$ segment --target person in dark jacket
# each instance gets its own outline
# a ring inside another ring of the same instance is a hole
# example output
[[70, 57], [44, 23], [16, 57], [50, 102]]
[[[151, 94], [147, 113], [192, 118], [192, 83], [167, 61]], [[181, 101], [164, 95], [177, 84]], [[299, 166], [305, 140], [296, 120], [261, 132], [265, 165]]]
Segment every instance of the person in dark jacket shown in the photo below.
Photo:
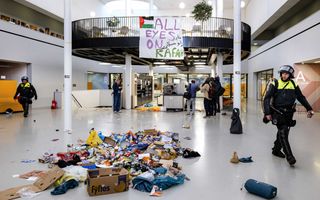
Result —
[[[272, 149], [272, 154], [278, 157], [285, 158], [287, 159], [288, 163], [292, 166], [297, 162], [292, 152], [289, 142], [288, 138], [290, 127], [294, 127], [296, 121], [292, 119], [295, 111], [295, 103], [296, 99], [306, 108], [307, 112], [307, 117], [311, 118], [314, 113], [312, 110], [312, 108], [301, 91], [299, 87], [292, 79], [294, 78], [294, 68], [288, 65], [280, 66], [280, 79], [273, 82], [270, 85], [264, 99], [264, 122], [272, 121], [273, 124], [277, 126], [278, 131], [277, 133], [277, 137], [274, 143], [274, 147]], [[284, 154], [280, 151], [283, 149]]]
[[121, 84], [121, 80], [119, 77], [115, 82], [112, 87], [113, 91], [112, 93], [113, 97], [113, 112], [118, 112], [118, 113], [122, 111], [120, 111], [121, 101], [121, 92], [122, 88]]
[[[221, 90], [222, 86], [220, 81], [220, 77], [218, 76], [217, 75], [214, 79], [214, 82], [216, 86], [216, 89], [217, 93]], [[216, 111], [218, 113], [220, 113], [220, 97], [219, 95], [215, 95]]]
[[[196, 85], [195, 80], [192, 80], [187, 89], [188, 92], [190, 93], [191, 97], [190, 99], [187, 99], [187, 115], [194, 115], [195, 111], [196, 92], [200, 89], [199, 88], [197, 84]], [[191, 110], [190, 108], [191, 106]]]
[[34, 97], [36, 101], [37, 99], [37, 95], [36, 91], [34, 87], [29, 81], [28, 77], [27, 76], [23, 76], [21, 79], [22, 83], [20, 83], [13, 98], [16, 100], [17, 98], [19, 102], [22, 105], [24, 113], [24, 117], [27, 117], [29, 113], [29, 104], [32, 104], [32, 98]]

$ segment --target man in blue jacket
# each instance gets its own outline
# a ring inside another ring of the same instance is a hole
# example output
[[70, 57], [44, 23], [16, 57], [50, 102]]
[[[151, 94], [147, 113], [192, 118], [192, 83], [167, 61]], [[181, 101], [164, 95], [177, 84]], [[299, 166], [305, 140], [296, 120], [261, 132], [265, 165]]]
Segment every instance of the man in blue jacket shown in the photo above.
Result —
[[[196, 93], [199, 89], [198, 85], [196, 85], [195, 80], [192, 80], [187, 89], [187, 90], [190, 94], [191, 98], [189, 99], [187, 99], [187, 115], [191, 115], [190, 114], [194, 115], [195, 109]], [[191, 105], [191, 110], [190, 108]]]

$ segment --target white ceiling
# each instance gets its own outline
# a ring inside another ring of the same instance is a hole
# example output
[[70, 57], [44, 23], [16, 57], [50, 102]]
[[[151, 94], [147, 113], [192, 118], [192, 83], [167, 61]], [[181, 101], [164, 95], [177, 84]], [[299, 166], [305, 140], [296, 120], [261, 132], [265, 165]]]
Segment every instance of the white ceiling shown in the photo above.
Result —
[[[90, 12], [94, 11], [96, 13], [96, 17], [114, 16], [118, 13], [123, 16], [124, 13], [115, 12], [111, 13], [106, 9], [108, 9], [105, 4], [115, 0], [90, 0], [90, 4], [88, 0], [72, 0], [72, 20], [75, 20], [90, 17]], [[195, 4], [203, 0], [153, 0], [154, 4], [158, 7], [158, 11], [162, 16], [166, 14], [173, 16], [181, 16], [191, 12]], [[55, 16], [61, 20], [63, 19], [64, 11], [63, 12], [64, 4], [63, 6], [64, 0], [14, 0], [34, 9], [50, 16]], [[233, 4], [233, 0], [223, 0], [224, 4], [225, 13], [232, 13]], [[179, 2], [184, 2], [186, 6], [182, 11], [179, 7]], [[139, 0], [146, 2], [150, 3], [150, 0]], [[140, 9], [138, 8], [132, 7], [131, 10]], [[231, 18], [228, 14], [224, 17]], [[250, 0], [245, 0], [248, 4]], [[119, 0], [124, 2], [126, 0]]]

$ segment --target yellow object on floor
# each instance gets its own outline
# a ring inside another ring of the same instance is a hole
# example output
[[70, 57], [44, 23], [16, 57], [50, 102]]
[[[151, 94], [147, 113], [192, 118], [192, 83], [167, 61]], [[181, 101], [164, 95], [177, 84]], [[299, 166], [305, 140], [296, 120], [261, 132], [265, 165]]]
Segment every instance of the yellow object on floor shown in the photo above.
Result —
[[236, 151], [235, 153], [234, 151], [233, 156], [230, 161], [230, 162], [235, 164], [239, 163], [239, 159]]
[[89, 137], [87, 139], [86, 144], [90, 145], [90, 146], [94, 147], [98, 146], [98, 145], [103, 143], [103, 142], [100, 138], [97, 133], [94, 129], [91, 129]]
[[24, 111], [21, 105], [18, 101], [19, 100], [14, 100], [13, 97], [15, 94], [15, 93], [17, 86], [17, 81], [15, 80], [0, 80], [0, 113], [3, 113], [10, 109], [14, 112]]

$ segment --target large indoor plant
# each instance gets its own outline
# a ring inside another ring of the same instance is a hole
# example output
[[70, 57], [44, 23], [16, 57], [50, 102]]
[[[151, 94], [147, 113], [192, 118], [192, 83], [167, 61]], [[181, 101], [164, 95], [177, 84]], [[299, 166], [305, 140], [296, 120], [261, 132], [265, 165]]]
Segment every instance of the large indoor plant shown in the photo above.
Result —
[[208, 20], [212, 15], [212, 6], [208, 4], [205, 0], [204, 0], [201, 2], [197, 3], [194, 7], [193, 12], [192, 10], [193, 18], [197, 21], [201, 21], [201, 30], [203, 30], [203, 22]]

